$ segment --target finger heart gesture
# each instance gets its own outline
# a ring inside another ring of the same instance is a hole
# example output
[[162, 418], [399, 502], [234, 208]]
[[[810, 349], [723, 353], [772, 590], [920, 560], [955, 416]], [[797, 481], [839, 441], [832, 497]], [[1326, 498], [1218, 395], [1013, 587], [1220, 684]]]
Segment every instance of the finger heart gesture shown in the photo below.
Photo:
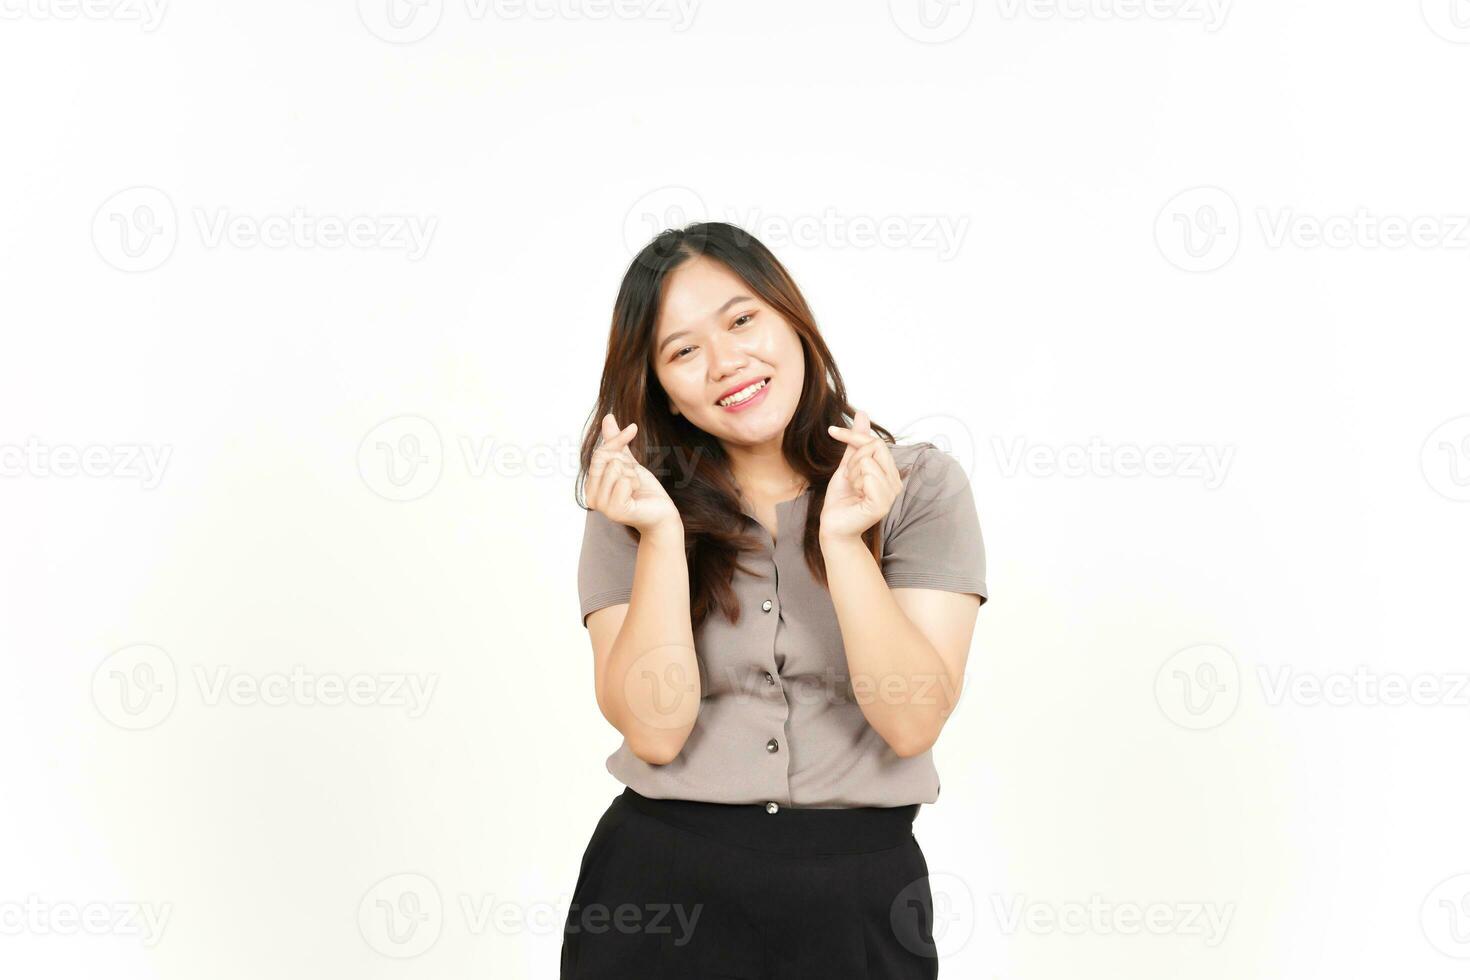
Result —
[[828, 537], [858, 537], [888, 514], [902, 486], [902, 480], [887, 443], [872, 431], [868, 414], [861, 410], [856, 413], [851, 428], [833, 425], [828, 427], [829, 434], [847, 445], [844, 454], [828, 484], [820, 520], [820, 533]]
[[637, 423], [631, 423], [620, 430], [612, 412], [602, 418], [601, 439], [594, 450], [584, 490], [589, 508], [599, 511], [613, 521], [635, 527], [642, 533], [662, 524], [679, 522], [679, 511], [658, 479], [633, 456], [628, 446], [637, 431]]

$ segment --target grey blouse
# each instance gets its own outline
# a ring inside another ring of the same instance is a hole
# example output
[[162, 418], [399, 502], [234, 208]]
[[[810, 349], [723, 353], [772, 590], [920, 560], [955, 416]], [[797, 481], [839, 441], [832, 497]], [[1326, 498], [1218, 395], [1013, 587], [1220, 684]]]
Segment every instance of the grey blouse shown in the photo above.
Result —
[[[773, 812], [780, 807], [817, 808], [902, 805], [936, 801], [940, 782], [930, 751], [906, 758], [898, 756], [868, 723], [854, 694], [831, 594], [812, 577], [802, 553], [800, 536], [812, 490], [803, 495], [777, 504], [777, 541], [747, 508], [749, 529], [767, 542], [764, 554], [742, 553], [740, 562], [765, 574], [761, 578], [737, 569], [731, 584], [741, 604], [741, 619], [732, 625], [717, 608], [694, 633], [702, 697], [695, 725], [680, 754], [666, 765], [653, 765], [634, 756], [626, 741], [607, 759], [606, 768], [617, 779], [645, 796], [727, 803], [763, 803]], [[928, 443], [889, 446], [899, 470], [911, 467], [883, 525], [881, 571], [888, 586], [972, 593], [987, 601], [984, 546], [968, 477], [955, 458]], [[598, 608], [630, 602], [637, 547], [624, 526], [588, 509], [578, 573], [582, 620]]]

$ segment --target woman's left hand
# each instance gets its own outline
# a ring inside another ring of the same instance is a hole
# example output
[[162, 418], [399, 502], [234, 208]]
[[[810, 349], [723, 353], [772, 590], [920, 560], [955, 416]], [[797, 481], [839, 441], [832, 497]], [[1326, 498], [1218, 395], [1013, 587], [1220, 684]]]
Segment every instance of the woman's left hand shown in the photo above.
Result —
[[857, 411], [851, 427], [829, 426], [828, 431], [833, 437], [847, 444], [843, 457], [828, 484], [820, 520], [820, 534], [826, 538], [858, 537], [888, 514], [902, 486], [902, 480], [886, 442], [871, 430], [867, 412]]

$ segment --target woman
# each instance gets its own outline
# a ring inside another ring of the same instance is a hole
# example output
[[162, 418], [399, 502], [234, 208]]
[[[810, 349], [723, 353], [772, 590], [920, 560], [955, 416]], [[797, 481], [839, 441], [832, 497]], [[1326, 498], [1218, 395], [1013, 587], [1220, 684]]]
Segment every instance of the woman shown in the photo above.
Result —
[[849, 407], [840, 374], [805, 301], [784, 267], [753, 236], [713, 221], [661, 233], [631, 263], [617, 297], [596, 415], [581, 452], [586, 524], [578, 575], [582, 617], [592, 642], [598, 708], [625, 738], [606, 766], [626, 787], [600, 818], [584, 855], [564, 932], [562, 978], [826, 977], [937, 977], [927, 862], [911, 829], [919, 804], [936, 800], [940, 784], [930, 751], [957, 698], [979, 606], [987, 600], [984, 550], [968, 480], [954, 459], [930, 444], [898, 446], [888, 431]]

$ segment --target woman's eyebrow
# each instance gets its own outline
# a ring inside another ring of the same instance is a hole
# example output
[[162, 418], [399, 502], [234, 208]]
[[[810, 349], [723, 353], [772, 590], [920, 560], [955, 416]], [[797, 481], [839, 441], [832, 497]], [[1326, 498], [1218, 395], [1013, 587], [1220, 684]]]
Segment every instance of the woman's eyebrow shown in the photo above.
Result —
[[[711, 317], [718, 317], [722, 315], [733, 305], [740, 302], [752, 301], [753, 297], [744, 295], [737, 295], [728, 300], [712, 313]], [[680, 330], [671, 333], [662, 340], [657, 348], [660, 353], [669, 342], [689, 333], [689, 330]]]

